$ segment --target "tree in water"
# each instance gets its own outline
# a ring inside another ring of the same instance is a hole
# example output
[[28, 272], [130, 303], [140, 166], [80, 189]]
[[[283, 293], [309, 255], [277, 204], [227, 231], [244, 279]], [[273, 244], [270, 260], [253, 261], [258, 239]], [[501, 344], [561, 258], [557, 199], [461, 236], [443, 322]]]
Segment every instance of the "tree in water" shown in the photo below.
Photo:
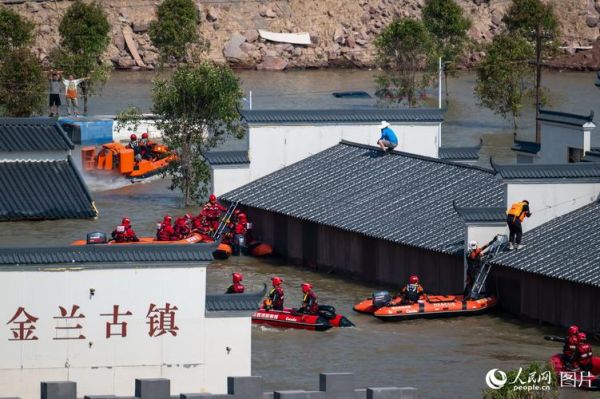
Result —
[[157, 19], [150, 24], [149, 29], [149, 35], [152, 42], [160, 52], [162, 62], [175, 63], [184, 60], [188, 49], [192, 50], [190, 45], [200, 44], [200, 51], [206, 50], [207, 44], [201, 38], [198, 32], [199, 19], [197, 10], [193, 0], [165, 0], [158, 6], [157, 13]]
[[506, 26], [507, 31], [522, 37], [530, 43], [535, 49], [535, 59], [534, 63], [535, 79], [536, 132], [536, 142], [540, 143], [540, 123], [536, 120], [539, 115], [539, 110], [545, 101], [543, 92], [542, 81], [542, 70], [545, 59], [548, 59], [555, 55], [558, 49], [558, 39], [560, 35], [560, 26], [552, 3], [545, 4], [540, 0], [513, 0], [512, 4], [503, 19]]
[[177, 151], [178, 160], [169, 164], [166, 174], [173, 179], [171, 189], [179, 188], [183, 193], [185, 206], [201, 200], [207, 193], [207, 186], [210, 180], [210, 170], [203, 157], [203, 153], [218, 144], [226, 135], [242, 138], [244, 133], [238, 110], [243, 95], [238, 78], [229, 66], [216, 64], [206, 61], [194, 66], [184, 65], [179, 67], [169, 79], [156, 79], [152, 90], [153, 106], [157, 128], [162, 131], [165, 144]]
[[415, 107], [419, 101], [419, 95], [424, 94], [425, 88], [429, 86], [436, 74], [432, 72], [434, 70], [437, 57], [436, 45], [431, 35], [422, 22], [414, 19], [399, 19], [394, 21], [383, 30], [375, 40], [378, 64], [383, 73], [376, 77], [377, 89], [377, 96], [384, 101], [400, 103], [404, 102], [410, 107]]
[[27, 47], [32, 43], [34, 24], [13, 11], [5, 8], [0, 8], [0, 50], [0, 115], [19, 117], [26, 117], [41, 112], [44, 103], [46, 86], [46, 79], [38, 59]]
[[528, 61], [533, 54], [533, 47], [521, 36], [509, 33], [503, 33], [496, 36], [491, 43], [486, 46], [485, 50], [486, 56], [476, 67], [476, 77], [475, 94], [481, 105], [506, 119], [512, 118], [513, 127], [516, 133], [523, 104], [523, 99], [527, 93], [531, 77], [531, 68]]
[[471, 26], [471, 20], [465, 16], [462, 8], [453, 0], [426, 0], [422, 16], [423, 22], [428, 30], [435, 39], [437, 44], [439, 54], [444, 64], [444, 73], [446, 100], [448, 100], [448, 75], [455, 73], [457, 63], [463, 55], [468, 41], [468, 37], [467, 33]]
[[101, 58], [110, 43], [109, 33], [111, 29], [106, 14], [101, 4], [97, 2], [85, 3], [81, 0], [75, 0], [64, 14], [59, 25], [60, 45], [52, 51], [50, 56], [52, 65], [57, 69], [61, 69], [67, 74], [73, 74], [75, 78], [90, 77], [80, 85], [84, 102], [84, 113], [88, 112], [88, 97], [100, 91], [108, 79], [110, 71], [110, 65], [103, 64]]

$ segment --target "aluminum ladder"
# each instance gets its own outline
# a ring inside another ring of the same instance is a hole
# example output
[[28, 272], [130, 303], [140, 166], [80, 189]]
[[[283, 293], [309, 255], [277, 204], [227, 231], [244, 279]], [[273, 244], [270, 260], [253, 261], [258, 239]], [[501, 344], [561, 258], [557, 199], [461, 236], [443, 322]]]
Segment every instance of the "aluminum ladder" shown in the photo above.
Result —
[[487, 278], [491, 269], [491, 260], [497, 255], [504, 250], [508, 242], [508, 237], [505, 235], [497, 235], [493, 241], [489, 245], [487, 253], [484, 256], [483, 262], [471, 289], [467, 296], [469, 298], [474, 299], [478, 299], [483, 289], [484, 289]]
[[231, 203], [225, 213], [222, 217], [219, 225], [216, 231], [211, 236], [216, 240], [214, 241], [218, 241], [223, 233], [224, 233], [226, 229], [230, 219], [238, 205], [240, 201], [236, 201]]

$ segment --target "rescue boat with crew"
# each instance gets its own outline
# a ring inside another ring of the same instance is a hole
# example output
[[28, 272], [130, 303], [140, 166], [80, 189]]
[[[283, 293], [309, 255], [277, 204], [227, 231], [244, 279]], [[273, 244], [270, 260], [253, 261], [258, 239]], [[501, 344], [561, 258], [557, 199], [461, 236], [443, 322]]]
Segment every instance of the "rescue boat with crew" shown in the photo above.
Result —
[[[550, 362], [559, 380], [561, 379], [561, 373], [569, 373], [568, 377], [575, 387], [586, 390], [600, 391], [600, 357], [592, 356], [592, 369], [589, 373], [580, 371], [581, 370], [574, 371], [568, 370], [565, 366], [564, 358], [563, 354], [559, 353], [554, 355], [550, 358]], [[563, 382], [564, 380], [564, 374], [563, 376]]]
[[325, 305], [320, 305], [318, 315], [302, 314], [291, 308], [285, 308], [281, 311], [271, 309], [269, 310], [262, 307], [252, 315], [252, 323], [262, 325], [267, 325], [272, 327], [285, 328], [302, 329], [314, 331], [324, 331], [334, 327], [353, 327], [354, 325], [349, 319], [342, 315], [336, 313], [334, 307]]
[[404, 303], [400, 296], [392, 297], [387, 291], [375, 292], [372, 297], [365, 300], [355, 305], [352, 310], [360, 313], [371, 314], [381, 320], [390, 321], [396, 321], [421, 318], [435, 318], [482, 314], [492, 309], [497, 303], [496, 297], [492, 296], [483, 296], [477, 299], [470, 299], [463, 300], [464, 295], [431, 295], [414, 303]]
[[92, 146], [83, 147], [81, 151], [82, 167], [84, 172], [91, 174], [119, 174], [127, 178], [134, 180], [139, 180], [161, 173], [170, 163], [178, 158], [167, 146], [156, 143], [150, 143], [151, 158], [136, 160], [134, 150], [118, 142], [103, 144], [99, 149]]

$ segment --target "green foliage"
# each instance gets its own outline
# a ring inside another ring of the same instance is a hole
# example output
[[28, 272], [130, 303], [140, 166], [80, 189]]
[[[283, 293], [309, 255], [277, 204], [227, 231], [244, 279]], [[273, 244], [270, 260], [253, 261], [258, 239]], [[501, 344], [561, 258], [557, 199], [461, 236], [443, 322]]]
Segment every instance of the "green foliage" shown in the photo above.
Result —
[[228, 134], [239, 138], [243, 137], [244, 131], [239, 121], [238, 107], [241, 103], [243, 94], [240, 87], [239, 79], [227, 65], [217, 65], [206, 61], [195, 66], [184, 65], [178, 68], [170, 79], [157, 79], [154, 83], [152, 92], [153, 102], [153, 112], [157, 118], [157, 127], [162, 131], [165, 144], [177, 151], [179, 160], [170, 164], [166, 174], [172, 177], [172, 189], [179, 188], [184, 195], [185, 205], [203, 198], [207, 192], [206, 184], [210, 179], [209, 167], [203, 160], [202, 153], [215, 146]]
[[46, 97], [46, 90], [47, 80], [38, 59], [29, 49], [23, 48], [10, 51], [5, 55], [0, 65], [0, 114], [5, 116], [22, 117], [26, 117], [40, 112], [43, 108]]
[[508, 31], [516, 34], [520, 34], [533, 45], [539, 36], [542, 39], [545, 50], [554, 50], [558, 44], [557, 39], [560, 35], [560, 27], [559, 22], [554, 10], [552, 3], [545, 4], [540, 0], [514, 0], [503, 19]]
[[467, 33], [471, 26], [471, 21], [464, 15], [463, 10], [454, 0], [427, 0], [423, 9], [423, 23], [436, 40], [442, 60], [447, 63], [449, 69], [453, 70], [457, 61], [464, 52], [468, 39]]
[[108, 21], [107, 16], [100, 3], [94, 1], [90, 3], [85, 3], [80, 0], [76, 0], [67, 10], [63, 16], [59, 25], [59, 31], [61, 38], [61, 47], [67, 52], [73, 54], [87, 54], [91, 57], [98, 57], [102, 55], [106, 49], [110, 41], [108, 34], [110, 31], [110, 25]]
[[110, 67], [102, 63], [101, 58], [110, 42], [109, 34], [110, 26], [107, 16], [100, 3], [96, 2], [86, 3], [80, 0], [75, 0], [67, 10], [62, 18], [59, 27], [60, 39], [60, 47], [54, 49], [49, 56], [53, 68], [63, 70], [65, 75], [73, 75], [77, 78], [89, 77], [89, 80], [84, 81], [80, 85], [84, 100], [84, 112], [87, 112], [88, 96], [98, 93], [107, 81], [110, 71]]
[[13, 11], [5, 8], [0, 8], [0, 36], [3, 40], [0, 40], [0, 59], [3, 59], [8, 52], [26, 46], [31, 42], [33, 35], [34, 24]]
[[[559, 397], [558, 383], [555, 372], [549, 363], [543, 364], [533, 362], [520, 370], [518, 369], [512, 370], [507, 373], [507, 383], [500, 389], [495, 390], [490, 388], [483, 390], [483, 399], [554, 399]], [[542, 387], [546, 386], [550, 389], [528, 390], [527, 388], [534, 385]]]
[[409, 19], [397, 19], [386, 27], [375, 40], [378, 63], [383, 72], [375, 79], [378, 87], [377, 96], [386, 101], [399, 103], [404, 102], [410, 107], [416, 106], [418, 102], [418, 94], [423, 94], [425, 89], [430, 83], [435, 75], [432, 71], [437, 60], [437, 54], [435, 42], [423, 23], [417, 20]]
[[137, 106], [129, 105], [128, 107], [118, 113], [115, 118], [116, 122], [115, 128], [118, 130], [126, 128], [133, 131], [137, 131], [142, 119], [142, 111]]
[[523, 37], [515, 34], [503, 33], [494, 38], [493, 42], [488, 45], [485, 50], [486, 56], [477, 66], [476, 72], [477, 76], [475, 94], [479, 100], [480, 104], [507, 119], [512, 117], [513, 127], [517, 129], [517, 124], [523, 104], [523, 99], [527, 92], [530, 85], [531, 75], [531, 68], [528, 63], [533, 54], [533, 48]]
[[164, 0], [158, 7], [158, 19], [151, 23], [149, 29], [149, 35], [152, 42], [159, 50], [162, 59], [170, 61], [173, 60], [179, 61], [185, 58], [187, 44], [199, 43], [199, 36], [197, 30], [197, 26], [199, 23], [197, 10], [193, 0]]

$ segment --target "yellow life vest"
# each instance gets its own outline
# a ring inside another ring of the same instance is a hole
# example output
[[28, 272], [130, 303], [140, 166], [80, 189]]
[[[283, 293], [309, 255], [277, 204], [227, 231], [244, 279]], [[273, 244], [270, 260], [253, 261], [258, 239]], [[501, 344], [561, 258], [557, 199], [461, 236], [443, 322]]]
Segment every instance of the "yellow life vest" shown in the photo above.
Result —
[[507, 215], [512, 216], [515, 218], [513, 220], [519, 219], [522, 222], [526, 216], [524, 212], [523, 211], [524, 208], [527, 203], [522, 201], [521, 202], [517, 202], [513, 204], [512, 204], [511, 208], [507, 211]]

